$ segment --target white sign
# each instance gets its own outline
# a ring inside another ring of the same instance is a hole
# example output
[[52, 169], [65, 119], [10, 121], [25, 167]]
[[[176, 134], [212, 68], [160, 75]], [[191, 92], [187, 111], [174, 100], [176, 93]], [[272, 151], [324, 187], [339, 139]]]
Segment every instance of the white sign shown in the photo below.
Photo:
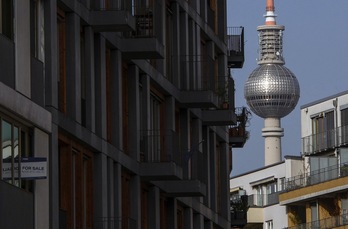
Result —
[[20, 164], [15, 160], [13, 171], [14, 173], [12, 177], [12, 163], [7, 160], [4, 160], [2, 166], [2, 175], [3, 179], [12, 179], [13, 176], [15, 179], [19, 177], [18, 174], [18, 166], [20, 166], [20, 178], [23, 179], [45, 179], [47, 176], [47, 159], [45, 158], [31, 157], [22, 157], [21, 160]]

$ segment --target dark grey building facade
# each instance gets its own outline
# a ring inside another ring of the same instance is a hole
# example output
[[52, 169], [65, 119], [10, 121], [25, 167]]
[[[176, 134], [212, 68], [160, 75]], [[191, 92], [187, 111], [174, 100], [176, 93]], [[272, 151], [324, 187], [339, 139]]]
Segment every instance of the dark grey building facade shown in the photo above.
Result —
[[[244, 62], [243, 43], [243, 27], [228, 31], [226, 19], [226, 1], [204, 0], [24, 0], [0, 0], [0, 119], [1, 123], [0, 204], [0, 228], [35, 228], [45, 229], [94, 228], [98, 229], [121, 228], [153, 229], [166, 228], [203, 228], [207, 229], [230, 228], [229, 177], [231, 169], [231, 147], [242, 147], [246, 139], [244, 133], [232, 134], [243, 121], [243, 114], [237, 114], [234, 105], [234, 86], [230, 68], [241, 68]], [[23, 168], [27, 158], [35, 159], [44, 158], [47, 163], [46, 177], [27, 178]]]

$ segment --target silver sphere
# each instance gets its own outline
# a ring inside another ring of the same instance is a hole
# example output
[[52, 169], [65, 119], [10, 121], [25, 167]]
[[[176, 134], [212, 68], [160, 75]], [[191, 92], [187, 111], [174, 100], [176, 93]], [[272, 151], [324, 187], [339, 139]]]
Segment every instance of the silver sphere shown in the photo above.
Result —
[[244, 96], [250, 109], [257, 115], [263, 118], [281, 118], [289, 114], [296, 106], [298, 102], [300, 94], [300, 90], [298, 81], [296, 77], [289, 69], [282, 65], [276, 64], [264, 64], [255, 69], [250, 75], [244, 87]]

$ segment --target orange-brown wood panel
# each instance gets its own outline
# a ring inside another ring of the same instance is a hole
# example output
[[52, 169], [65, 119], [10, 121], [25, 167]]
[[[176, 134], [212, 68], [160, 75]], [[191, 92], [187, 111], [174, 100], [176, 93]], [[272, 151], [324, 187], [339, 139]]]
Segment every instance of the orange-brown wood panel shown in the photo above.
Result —
[[89, 150], [61, 133], [59, 135], [59, 160], [60, 202], [60, 210], [65, 213], [66, 217], [65, 219], [66, 225], [61, 225], [68, 229], [93, 228], [93, 153]]

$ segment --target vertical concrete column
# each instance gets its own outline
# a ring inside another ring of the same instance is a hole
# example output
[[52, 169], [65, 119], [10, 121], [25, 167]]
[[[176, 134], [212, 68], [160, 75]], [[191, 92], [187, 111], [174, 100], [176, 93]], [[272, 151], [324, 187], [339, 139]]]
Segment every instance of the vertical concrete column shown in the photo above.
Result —
[[217, 6], [217, 10], [216, 14], [217, 18], [217, 26], [218, 26], [217, 30], [218, 34], [218, 37], [223, 40], [226, 38], [227, 18], [226, 20], [227, 15], [226, 10], [227, 6], [226, 5], [226, 1], [221, 1], [223, 2], [218, 2]]
[[[108, 217], [107, 211], [108, 213], [108, 201], [107, 196], [108, 198], [107, 186], [108, 178], [107, 180], [108, 175], [107, 164], [107, 156], [104, 154], [100, 153], [95, 155], [94, 166], [94, 175], [93, 179], [94, 193], [93, 200], [94, 198], [94, 216], [96, 221], [100, 221], [103, 217]], [[108, 228], [107, 227], [107, 223], [109, 222], [105, 222], [103, 226], [103, 224], [98, 224], [99, 228], [96, 229]]]
[[189, 64], [188, 60], [189, 56], [189, 48], [190, 44], [189, 39], [189, 21], [187, 12], [184, 11], [180, 12], [180, 48], [179, 65], [179, 69], [181, 70], [181, 74], [178, 75], [181, 76], [180, 80], [181, 84], [179, 85], [183, 88], [180, 88], [184, 90], [189, 88]]
[[160, 191], [158, 187], [154, 186], [150, 188], [149, 193], [149, 202], [148, 200], [149, 206], [149, 213], [148, 211], [149, 217], [148, 215], [149, 221], [149, 228], [154, 229], [160, 229]]
[[140, 76], [140, 80], [142, 85], [141, 96], [141, 103], [142, 115], [141, 120], [142, 118], [141, 135], [143, 135], [144, 136], [143, 141], [143, 147], [142, 151], [144, 158], [145, 161], [149, 161], [150, 157], [149, 153], [150, 151], [150, 145], [149, 140], [147, 137], [150, 133], [150, 98], [151, 100], [150, 91], [150, 76], [146, 74], [144, 74]]
[[209, 141], [210, 161], [210, 176], [211, 180], [210, 187], [210, 194], [209, 192], [211, 204], [210, 208], [214, 211], [216, 212], [217, 210], [217, 195], [216, 191], [217, 189], [216, 168], [217, 170], [216, 165], [217, 160], [215, 150], [216, 152], [216, 134], [212, 131], [210, 131], [209, 134]]
[[[166, 47], [166, 41], [165, 37], [166, 33], [166, 11], [167, 13], [166, 6], [166, 2], [164, 1], [155, 1], [154, 6], [153, 22], [154, 26], [154, 36], [156, 37], [160, 44], [162, 44]], [[157, 59], [156, 62], [157, 64], [156, 69], [160, 72], [166, 72], [165, 70], [165, 66], [166, 60], [162, 59]]]
[[220, 145], [220, 159], [219, 157], [220, 163], [220, 186], [221, 184], [220, 190], [221, 192], [219, 196], [220, 198], [220, 207], [221, 205], [220, 211], [221, 209], [220, 214], [227, 219], [230, 218], [230, 204], [229, 199], [230, 201], [229, 194], [229, 166], [228, 159], [229, 159], [228, 155], [229, 151], [229, 147], [227, 143], [225, 142], [221, 142]]
[[67, 31], [66, 36], [67, 36], [66, 49], [66, 63], [67, 73], [66, 77], [67, 101], [67, 112], [68, 116], [72, 118], [75, 122], [81, 123], [81, 66], [80, 35], [80, 18], [77, 14], [73, 13], [66, 13], [66, 27]]
[[173, 22], [173, 38], [171, 42], [173, 43], [172, 51], [173, 52], [166, 55], [171, 55], [172, 63], [171, 61], [172, 67], [172, 81], [175, 86], [179, 87], [180, 83], [180, 76], [181, 72], [180, 63], [181, 50], [180, 41], [181, 34], [180, 13], [180, 7], [178, 3], [176, 2], [171, 2], [171, 7], [173, 14], [172, 18]]
[[265, 118], [264, 121], [264, 127], [262, 130], [262, 135], [265, 139], [265, 166], [280, 162], [281, 160], [281, 137], [283, 137], [284, 133], [284, 131], [280, 124], [280, 119], [278, 118]]
[[131, 196], [130, 200], [131, 204], [131, 218], [135, 220], [136, 222], [135, 228], [137, 229], [141, 229], [141, 191], [140, 176], [138, 175], [133, 175], [130, 181], [130, 188]]
[[188, 57], [187, 61], [189, 72], [188, 70], [188, 75], [185, 75], [188, 81], [188, 85], [187, 89], [194, 89], [197, 85], [197, 67], [200, 60], [200, 56], [197, 56], [197, 35], [196, 26], [197, 26], [195, 21], [189, 18], [188, 23], [188, 33], [189, 35], [188, 40], [189, 44], [188, 49]]
[[[58, 79], [58, 62], [56, 57], [58, 56], [57, 43], [58, 43], [57, 38], [57, 5], [56, 1], [45, 1], [44, 8], [44, 25], [45, 31], [44, 29], [45, 43], [45, 103], [47, 107], [53, 107], [58, 109], [58, 83], [57, 85]], [[56, 228], [58, 227], [53, 225], [59, 225], [52, 222], [52, 227], [50, 228]]]
[[114, 166], [114, 194], [113, 192], [114, 198], [114, 213], [115, 219], [114, 224], [114, 228], [122, 228], [122, 221], [116, 219], [120, 219], [122, 216], [122, 172], [122, 168], [121, 164], [117, 163], [115, 163]]
[[205, 142], [202, 142], [203, 148], [203, 153], [202, 157], [203, 157], [202, 161], [201, 174], [201, 180], [206, 184], [207, 192], [206, 196], [204, 196], [203, 201], [203, 202], [206, 206], [210, 207], [211, 203], [210, 202], [211, 179], [210, 175], [211, 171], [210, 158], [210, 150], [209, 131], [210, 129], [206, 126], [205, 125], [202, 129], [202, 138]]
[[15, 37], [14, 35], [15, 43], [15, 71], [16, 75], [15, 82], [15, 89], [29, 98], [31, 97], [31, 73], [31, 61], [30, 38], [30, 20], [30, 1], [19, 1], [14, 4], [14, 12], [16, 20], [14, 20], [15, 24], [14, 28]]
[[95, 110], [96, 126], [96, 134], [105, 140], [107, 131], [106, 126], [106, 68], [105, 64], [106, 60], [106, 54], [105, 40], [100, 34], [96, 34], [95, 37], [95, 81], [95, 106], [96, 112]]
[[[47, 179], [40, 180], [36, 181], [35, 186], [34, 192], [35, 198], [34, 197], [35, 205], [34, 203], [35, 209], [35, 228], [38, 229], [45, 228], [49, 228], [50, 222], [50, 207], [49, 209], [50, 203], [50, 193], [49, 184], [50, 182], [49, 177], [51, 177], [49, 173], [49, 166], [47, 166]], [[47, 162], [51, 161], [50, 160], [49, 155], [49, 135], [37, 128], [34, 128], [34, 147], [35, 157], [43, 157], [47, 158]]]
[[175, 133], [175, 98], [172, 96], [167, 96], [165, 99], [165, 115], [164, 113], [165, 119], [165, 137], [164, 135], [165, 144], [164, 146], [166, 150], [167, 158], [171, 160], [175, 158], [176, 158], [177, 151], [177, 147], [174, 147], [178, 144], [172, 140], [175, 139], [174, 137]]
[[85, 71], [85, 86], [86, 106], [85, 110], [86, 120], [86, 128], [90, 130], [91, 132], [95, 132], [95, 126], [96, 128], [95, 121], [95, 70], [94, 65], [95, 67], [94, 50], [94, 33], [92, 27], [88, 26], [84, 27], [85, 33], [85, 47], [80, 47], [85, 49], [85, 65], [84, 63]]
[[[206, 73], [209, 81], [207, 83], [212, 86], [216, 85], [217, 82], [214, 81], [216, 81], [215, 74], [215, 67], [214, 63], [215, 59], [215, 45], [213, 41], [207, 41], [206, 46], [207, 54], [206, 61], [208, 72]], [[220, 76], [219, 73], [216, 77]], [[216, 88], [210, 88], [213, 90]]]
[[123, 148], [122, 119], [123, 121], [122, 102], [122, 58], [121, 51], [117, 50], [111, 50], [111, 64], [110, 88], [110, 104], [108, 104], [111, 108], [112, 117], [111, 124], [111, 139], [110, 139], [112, 144], [121, 149]]
[[167, 217], [168, 229], [177, 229], [178, 224], [177, 223], [177, 200], [174, 198], [169, 198], [168, 201], [168, 212], [167, 210], [168, 215]]
[[129, 120], [128, 124], [129, 130], [128, 134], [129, 148], [130, 154], [133, 159], [139, 161], [140, 157], [139, 153], [140, 151], [140, 107], [139, 98], [139, 68], [135, 65], [130, 65], [128, 71], [128, 98], [129, 116]]
[[180, 112], [180, 126], [181, 136], [180, 134], [181, 140], [180, 138], [182, 148], [180, 150], [182, 154], [182, 159], [183, 177], [185, 179], [189, 179], [191, 178], [189, 154], [189, 149], [190, 125], [190, 115], [188, 110], [183, 108]]
[[[114, 191], [115, 186], [114, 167], [114, 162], [112, 158], [108, 158], [107, 161], [107, 175], [108, 173], [107, 180], [107, 194], [108, 210], [107, 208], [108, 215], [111, 219], [115, 219], [115, 214], [114, 210], [115, 206], [115, 195], [114, 197], [115, 189]], [[114, 220], [112, 220], [111, 227], [114, 227]]]
[[202, 215], [198, 213], [194, 214], [193, 213], [194, 228], [204, 228], [204, 219], [203, 215]]
[[59, 161], [58, 132], [58, 126], [52, 122], [52, 127], [48, 151], [49, 152], [48, 157], [49, 176], [50, 203], [49, 216], [49, 227], [46, 228], [50, 228], [53, 229], [58, 229], [59, 227], [59, 204], [60, 206], [59, 199], [59, 163], [56, 163]]
[[191, 136], [192, 134], [192, 140], [190, 149], [191, 153], [192, 171], [192, 178], [194, 179], [198, 179], [202, 178], [201, 173], [203, 168], [201, 167], [202, 165], [202, 154], [203, 150], [202, 131], [202, 120], [198, 119], [192, 119], [191, 127], [192, 129]]
[[184, 219], [183, 228], [188, 229], [193, 229], [195, 228], [193, 224], [193, 212], [192, 208], [188, 208], [190, 207], [184, 209]]

